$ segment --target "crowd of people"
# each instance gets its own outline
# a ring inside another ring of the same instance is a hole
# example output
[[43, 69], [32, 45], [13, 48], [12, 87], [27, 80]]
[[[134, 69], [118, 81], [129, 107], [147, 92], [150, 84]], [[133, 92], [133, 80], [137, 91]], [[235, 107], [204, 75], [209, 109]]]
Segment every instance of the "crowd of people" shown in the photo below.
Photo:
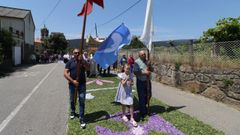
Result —
[[30, 56], [30, 60], [32, 64], [42, 64], [51, 63], [55, 62], [62, 61], [65, 63], [67, 63], [68, 60], [71, 59], [71, 55], [67, 54], [69, 53], [65, 54], [56, 54], [58, 53], [52, 54], [53, 53], [44, 52], [44, 53], [39, 55], [35, 54], [31, 54]]
[[[119, 79], [119, 83], [115, 99], [115, 102], [119, 102], [122, 106], [122, 118], [124, 122], [130, 121], [133, 126], [137, 128], [138, 124], [135, 120], [133, 113], [134, 112], [133, 103], [132, 86], [134, 83], [133, 78], [135, 74], [136, 80], [136, 84], [139, 102], [138, 107], [139, 112], [140, 110], [140, 117], [143, 118], [149, 113], [148, 110], [149, 101], [151, 97], [151, 81], [150, 76], [153, 69], [150, 63], [146, 58], [146, 53], [143, 51], [139, 51], [139, 57], [135, 60], [131, 54], [127, 59], [126, 55], [122, 56], [119, 62], [120, 72], [117, 74]], [[85, 128], [86, 124], [84, 119], [85, 109], [86, 85], [86, 77], [93, 75], [93, 71], [97, 75], [101, 74], [102, 70], [100, 66], [95, 63], [91, 56], [89, 56], [85, 51], [81, 57], [78, 49], [74, 49], [73, 53], [73, 57], [66, 62], [64, 72], [64, 76], [67, 80], [69, 85], [69, 95], [71, 111], [70, 115], [70, 119], [73, 119], [76, 115], [75, 111], [75, 106], [77, 97], [76, 92], [78, 93], [80, 124], [80, 128]], [[130, 119], [128, 119], [127, 114], [127, 110], [131, 111], [130, 112]], [[113, 65], [113, 69], [117, 67], [117, 60]], [[108, 74], [110, 74], [110, 65], [109, 67]], [[78, 70], [78, 60], [80, 65]], [[79, 73], [79, 78], [77, 77], [77, 73]]]

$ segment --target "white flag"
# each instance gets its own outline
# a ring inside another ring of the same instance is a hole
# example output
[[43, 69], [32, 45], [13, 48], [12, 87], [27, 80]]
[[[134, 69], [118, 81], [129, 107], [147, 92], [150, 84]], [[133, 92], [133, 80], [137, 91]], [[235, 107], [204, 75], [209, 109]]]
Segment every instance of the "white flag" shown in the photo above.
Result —
[[145, 18], [145, 22], [143, 32], [140, 38], [140, 41], [143, 42], [143, 43], [149, 50], [150, 53], [152, 49], [152, 39], [153, 33], [152, 14], [152, 0], [148, 0], [147, 5]]

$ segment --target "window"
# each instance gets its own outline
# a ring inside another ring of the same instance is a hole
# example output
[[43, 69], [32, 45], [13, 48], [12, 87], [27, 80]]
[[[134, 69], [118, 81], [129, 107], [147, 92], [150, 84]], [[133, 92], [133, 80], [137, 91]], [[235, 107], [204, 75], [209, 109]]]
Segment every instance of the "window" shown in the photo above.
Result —
[[21, 36], [24, 37], [24, 33], [22, 32], [21, 31]]
[[13, 32], [13, 28], [11, 27], [9, 27], [9, 31], [12, 32]]
[[17, 37], [19, 38], [19, 32], [20, 31], [16, 30]]

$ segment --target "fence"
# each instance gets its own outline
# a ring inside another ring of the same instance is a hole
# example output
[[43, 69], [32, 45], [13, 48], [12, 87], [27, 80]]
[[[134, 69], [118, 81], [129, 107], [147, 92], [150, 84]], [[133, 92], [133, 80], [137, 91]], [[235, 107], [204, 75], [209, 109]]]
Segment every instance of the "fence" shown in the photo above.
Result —
[[[178, 44], [170, 43], [169, 45], [161, 46], [155, 46], [150, 54], [152, 60], [159, 62], [179, 63], [180, 64], [188, 64], [196, 66], [206, 66], [224, 68], [240, 68], [240, 41], [229, 41], [225, 42], [209, 43], [194, 43], [190, 41], [188, 44]], [[127, 56], [131, 54], [136, 58], [137, 58], [138, 52], [140, 49], [130, 49], [126, 50], [122, 50], [119, 56], [120, 58], [122, 54], [126, 54]]]

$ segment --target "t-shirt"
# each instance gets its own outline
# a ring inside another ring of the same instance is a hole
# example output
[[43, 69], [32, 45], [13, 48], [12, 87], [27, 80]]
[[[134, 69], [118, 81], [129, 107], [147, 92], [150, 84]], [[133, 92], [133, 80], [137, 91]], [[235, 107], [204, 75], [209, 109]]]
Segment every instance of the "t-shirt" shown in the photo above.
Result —
[[127, 63], [127, 59], [124, 57], [123, 56], [120, 60], [120, 63], [122, 66], [126, 64]]
[[[76, 80], [77, 76], [77, 61], [73, 58], [71, 59], [66, 63], [65, 68], [65, 69], [69, 69], [70, 75], [70, 77], [75, 80]], [[82, 65], [80, 68], [80, 74], [78, 82], [81, 84], [86, 83], [85, 69]], [[71, 81], [70, 84], [72, 84]]]
[[134, 58], [130, 57], [128, 60], [128, 64], [131, 65], [133, 65], [135, 61], [134, 62]]
[[[134, 72], [141, 71], [146, 71], [147, 70], [147, 66], [146, 63], [145, 63], [139, 58], [135, 61], [133, 70]], [[142, 81], [146, 81], [147, 80], [147, 76], [146, 75], [142, 75], [140, 76], [136, 76], [137, 78], [138, 79]]]

